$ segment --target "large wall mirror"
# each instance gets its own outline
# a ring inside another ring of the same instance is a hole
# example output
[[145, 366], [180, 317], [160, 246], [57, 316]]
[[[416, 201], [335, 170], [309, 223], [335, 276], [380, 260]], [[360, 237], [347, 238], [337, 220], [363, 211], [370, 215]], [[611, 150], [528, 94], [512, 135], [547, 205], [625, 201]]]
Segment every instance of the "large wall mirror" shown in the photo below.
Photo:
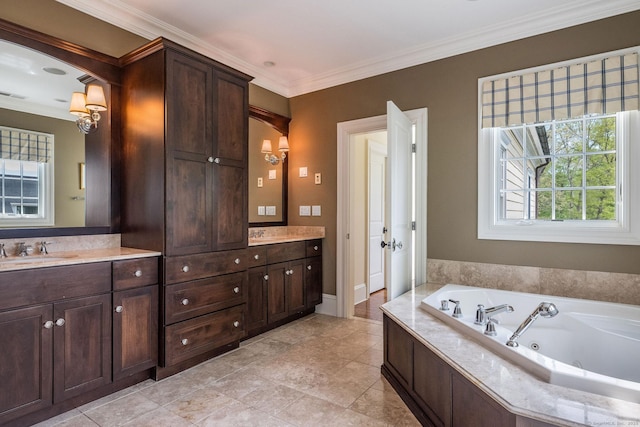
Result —
[[[88, 234], [117, 232], [119, 228], [118, 160], [120, 151], [112, 141], [118, 141], [118, 85], [120, 81], [120, 71], [116, 59], [8, 22], [0, 20], [0, 183], [0, 196], [0, 238]], [[87, 135], [79, 132], [75, 119], [68, 111], [72, 92], [84, 92], [85, 84], [90, 82], [104, 88], [108, 109], [102, 113], [97, 130]], [[14, 213], [34, 211], [41, 207], [33, 207], [33, 198], [41, 194], [51, 194], [51, 221], [34, 221], [24, 224]], [[16, 150], [16, 141], [34, 138], [49, 139], [53, 142], [45, 150], [54, 154], [33, 159], [31, 151], [43, 151], [41, 141], [37, 145], [20, 142], [20, 148]], [[16, 185], [24, 187], [16, 192]]]
[[[248, 175], [249, 189], [249, 226], [266, 226], [287, 225], [288, 156], [283, 159], [278, 149], [280, 136], [288, 136], [290, 118], [285, 117], [258, 107], [250, 106], [249, 111], [249, 171]], [[271, 154], [263, 152], [263, 144], [265, 140], [269, 141], [272, 149]], [[265, 156], [272, 157], [270, 161], [266, 160]]]

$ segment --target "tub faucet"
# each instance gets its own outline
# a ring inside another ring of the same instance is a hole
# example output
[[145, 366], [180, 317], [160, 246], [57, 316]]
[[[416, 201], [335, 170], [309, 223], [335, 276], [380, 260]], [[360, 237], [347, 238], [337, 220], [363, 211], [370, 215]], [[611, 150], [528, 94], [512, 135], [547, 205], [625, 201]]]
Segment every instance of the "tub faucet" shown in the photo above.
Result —
[[[479, 325], [483, 325], [487, 324], [487, 320], [493, 316], [503, 312], [507, 312], [510, 313], [514, 311], [514, 309], [511, 305], [504, 304], [488, 308], [485, 308], [483, 304], [478, 304], [476, 315], [476, 319], [474, 323]], [[494, 322], [498, 323], [496, 319]]]
[[556, 316], [559, 312], [556, 306], [552, 303], [546, 302], [541, 302], [538, 306], [528, 317], [517, 329], [509, 339], [506, 344], [507, 346], [514, 347], [518, 347], [517, 339], [528, 329], [539, 316], [550, 318]]

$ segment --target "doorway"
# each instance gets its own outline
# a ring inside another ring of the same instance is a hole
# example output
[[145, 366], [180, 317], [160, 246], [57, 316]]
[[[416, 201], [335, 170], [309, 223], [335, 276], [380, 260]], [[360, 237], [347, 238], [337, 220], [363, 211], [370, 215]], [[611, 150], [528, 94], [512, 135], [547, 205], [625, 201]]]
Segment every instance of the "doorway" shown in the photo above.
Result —
[[[356, 230], [353, 212], [362, 206], [362, 201], [357, 201], [358, 193], [354, 193], [352, 182], [354, 178], [351, 169], [354, 144], [361, 135], [387, 131], [387, 115], [368, 118], [338, 123], [338, 199], [337, 238], [337, 259], [342, 261], [336, 265], [337, 274], [336, 281], [337, 313], [338, 317], [350, 317], [354, 316], [355, 286], [361, 284], [354, 282], [356, 271], [362, 264], [363, 253], [353, 251], [356, 239], [360, 242], [366, 241], [366, 237]], [[413, 125], [416, 148], [415, 164], [420, 166], [415, 168], [415, 197], [413, 204], [415, 211], [416, 230], [414, 243], [412, 249], [415, 259], [415, 283], [423, 283], [426, 278], [426, 210], [427, 156], [427, 108], [404, 112]], [[352, 230], [357, 232], [352, 236]]]

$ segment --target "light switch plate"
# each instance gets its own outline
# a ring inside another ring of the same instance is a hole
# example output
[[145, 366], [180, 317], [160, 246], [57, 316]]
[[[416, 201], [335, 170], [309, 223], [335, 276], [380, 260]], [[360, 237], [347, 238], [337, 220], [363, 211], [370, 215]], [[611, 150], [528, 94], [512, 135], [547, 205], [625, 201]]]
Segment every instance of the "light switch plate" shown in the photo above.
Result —
[[258, 206], [258, 216], [264, 216], [265, 214], [265, 206]]
[[299, 177], [307, 177], [308, 175], [308, 171], [307, 167], [300, 167], [299, 170]]
[[275, 216], [276, 214], [276, 206], [266, 206], [266, 215], [269, 216]]
[[315, 173], [315, 177], [314, 181], [316, 185], [317, 185], [321, 184], [322, 180], [321, 175], [321, 173]]
[[312, 216], [321, 216], [321, 206], [319, 205], [313, 205], [312, 208]]
[[274, 168], [273, 170], [269, 170], [269, 180], [275, 180], [276, 178], [276, 171]]
[[299, 206], [299, 215], [302, 216], [310, 216], [310, 206], [306, 205], [308, 206]]
[[257, 186], [258, 188], [262, 188], [263, 186], [263, 178], [261, 177], [260, 176], [257, 180]]

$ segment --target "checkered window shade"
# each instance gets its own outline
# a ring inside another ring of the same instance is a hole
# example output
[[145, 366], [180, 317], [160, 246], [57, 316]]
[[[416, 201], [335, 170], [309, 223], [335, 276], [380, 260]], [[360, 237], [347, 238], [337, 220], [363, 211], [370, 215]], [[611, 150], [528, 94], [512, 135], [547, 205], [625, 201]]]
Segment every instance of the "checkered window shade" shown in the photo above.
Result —
[[512, 76], [510, 77], [484, 81], [482, 85], [482, 127], [499, 127], [579, 117], [589, 114], [608, 114], [639, 109], [639, 74], [638, 53], [634, 52], [593, 61]]
[[32, 161], [44, 163], [50, 161], [53, 147], [54, 135], [32, 131], [12, 128], [0, 126], [0, 159], [7, 159], [25, 161]]

